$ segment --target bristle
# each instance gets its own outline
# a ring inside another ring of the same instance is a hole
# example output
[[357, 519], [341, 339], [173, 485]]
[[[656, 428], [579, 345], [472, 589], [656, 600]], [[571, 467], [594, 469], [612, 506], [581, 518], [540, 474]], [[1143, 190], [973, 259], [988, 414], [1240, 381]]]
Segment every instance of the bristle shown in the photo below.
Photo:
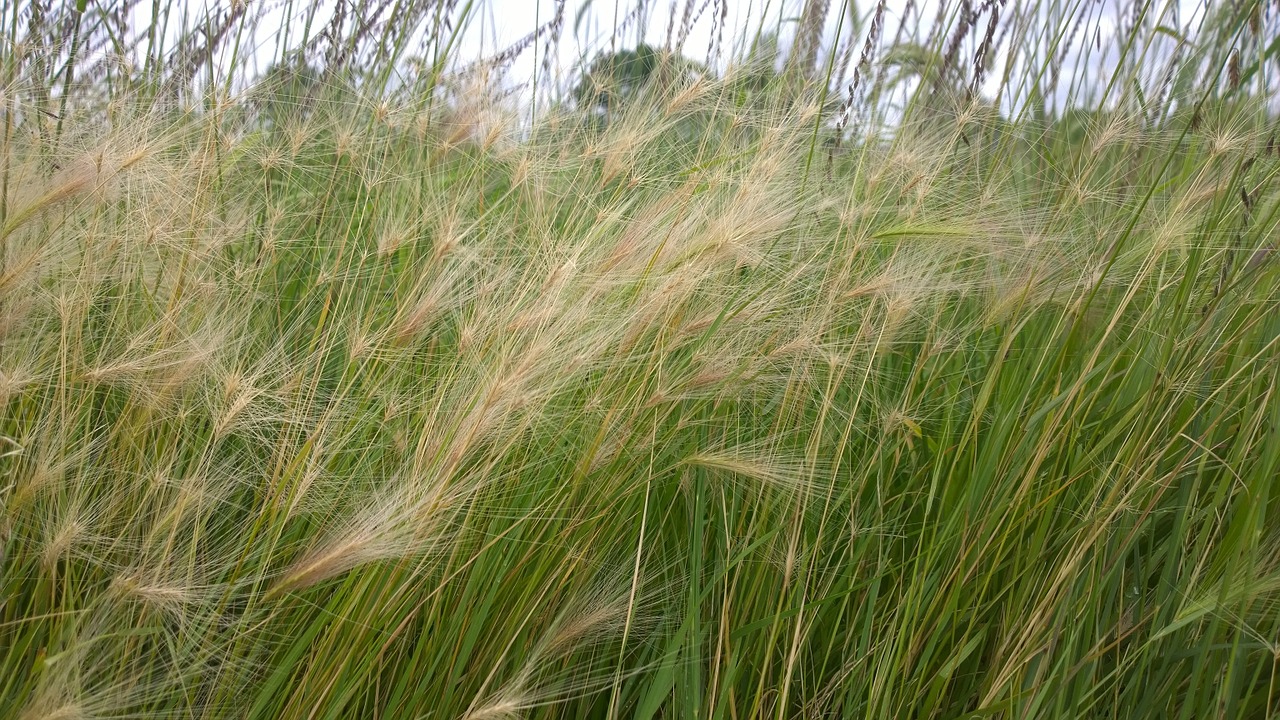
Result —
[[861, 5], [830, 0], [492, 3], [459, 0], [253, 3], [37, 2], [0, 11], [0, 716], [21, 718], [584, 717], [1262, 717], [1274, 706], [1280, 585], [1277, 285], [1275, 3], [1022, 5], [996, 0]]

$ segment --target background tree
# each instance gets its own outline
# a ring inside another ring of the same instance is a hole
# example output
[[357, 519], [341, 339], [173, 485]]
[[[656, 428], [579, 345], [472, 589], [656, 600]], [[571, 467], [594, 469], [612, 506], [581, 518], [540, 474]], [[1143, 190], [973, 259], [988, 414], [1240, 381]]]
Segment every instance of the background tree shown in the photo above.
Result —
[[578, 108], [599, 115], [606, 115], [627, 103], [635, 100], [648, 90], [663, 91], [683, 86], [698, 77], [712, 74], [705, 65], [641, 42], [637, 47], [599, 54], [573, 89], [572, 96]]

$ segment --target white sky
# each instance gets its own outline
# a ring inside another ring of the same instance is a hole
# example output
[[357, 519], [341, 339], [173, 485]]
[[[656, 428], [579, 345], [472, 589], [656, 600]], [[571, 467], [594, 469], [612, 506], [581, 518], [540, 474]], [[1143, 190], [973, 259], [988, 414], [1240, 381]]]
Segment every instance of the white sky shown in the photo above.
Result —
[[[461, 60], [471, 60], [501, 52], [555, 16], [557, 0], [477, 0], [473, 17], [453, 56]], [[636, 7], [636, 0], [565, 0], [565, 17], [556, 65], [569, 72], [584, 56], [588, 58], [611, 41], [614, 27]], [[727, 24], [723, 32], [723, 60], [744, 52], [743, 41], [762, 27], [766, 32], [782, 25], [784, 35], [793, 29], [805, 0], [728, 0]], [[677, 22], [687, 0], [649, 0], [647, 10], [619, 42], [630, 48], [641, 39], [655, 46], [666, 46], [669, 21], [674, 12]], [[257, 44], [265, 50], [258, 59], [264, 67], [272, 61], [270, 49], [276, 46], [275, 32], [291, 21], [295, 37], [301, 32], [302, 12], [310, 3], [303, 0], [294, 3], [293, 19], [287, 21], [281, 0], [274, 0], [257, 32]], [[685, 54], [693, 60], [707, 61], [706, 53], [712, 42], [714, 3], [709, 3], [690, 29], [684, 45]], [[530, 78], [542, 59], [535, 62], [535, 54], [542, 55], [542, 42], [521, 54], [510, 70], [513, 80]], [[338, 0], [319, 0], [321, 7], [312, 23], [312, 34], [323, 28]], [[894, 28], [906, 0], [887, 0], [886, 29]], [[827, 19], [827, 41], [833, 40], [840, 8], [833, 6]], [[196, 12], [216, 0], [188, 0], [188, 7]], [[142, 2], [135, 11], [140, 28], [150, 8]], [[925, 0], [925, 6], [936, 8], [937, 0]], [[705, 0], [694, 0], [695, 11]], [[848, 33], [850, 20], [845, 20], [844, 34]], [[858, 7], [865, 15], [872, 7]]]
[[[489, 0], [482, 9], [477, 25], [466, 39], [469, 47], [487, 52], [508, 46], [536, 27], [554, 17], [556, 0]], [[562, 38], [562, 51], [566, 60], [573, 60], [609, 41], [615, 27], [635, 6], [634, 0], [566, 0], [565, 28]], [[777, 27], [779, 19], [796, 19], [802, 8], [804, 0], [728, 0], [728, 22], [724, 33], [725, 53], [730, 57], [743, 51], [742, 41], [763, 25], [767, 29]], [[673, 9], [669, 0], [652, 0], [641, 22], [634, 24], [626, 36], [631, 46], [639, 39], [639, 30], [644, 29], [644, 39], [651, 45], [665, 45]], [[692, 27], [685, 44], [686, 54], [700, 60], [712, 44], [713, 8], [709, 7]], [[889, 13], [896, 15], [905, 0], [891, 0]], [[532, 56], [520, 59], [527, 73], [533, 69]], [[674, 8], [677, 24], [683, 11], [683, 0]], [[575, 21], [585, 8], [586, 12], [575, 31]], [[835, 18], [831, 17], [828, 24], [834, 30]]]
[[[722, 68], [727, 60], [744, 55], [746, 43], [760, 31], [782, 30], [781, 45], [787, 47], [805, 0], [728, 0], [727, 23], [722, 32], [724, 45], [714, 58], [706, 56], [713, 43], [715, 2], [694, 0], [694, 8], [705, 8], [691, 28], [683, 46], [684, 56]], [[511, 46], [554, 16], [557, 0], [475, 0], [476, 10], [451, 57], [462, 64], [491, 55]], [[573, 80], [573, 71], [601, 50], [608, 50], [616, 25], [636, 7], [636, 0], [566, 0], [564, 24], [553, 67], [557, 86], [563, 88]], [[312, 23], [312, 35], [323, 30], [337, 2], [350, 0], [292, 0], [293, 18], [285, 18], [285, 0], [246, 0], [251, 3], [268, 3], [266, 15], [251, 40], [260, 50], [249, 54], [260, 74], [274, 61], [280, 33], [288, 26], [293, 45], [300, 35], [303, 13], [317, 1], [319, 8]], [[641, 39], [653, 46], [666, 46], [668, 39], [673, 14], [677, 24], [688, 0], [647, 0], [647, 10], [618, 41], [620, 47], [632, 47]], [[831, 1], [824, 29], [821, 53], [828, 53], [849, 36], [855, 20], [847, 15], [841, 24], [841, 10], [853, 6], [865, 24], [855, 40], [855, 61], [866, 33], [865, 23], [875, 6], [875, 0], [844, 1]], [[510, 67], [507, 82], [527, 88], [519, 95], [528, 100], [527, 82], [542, 65], [545, 40], [540, 40], [520, 54]], [[1103, 33], [1115, 26], [1122, 6], [1129, 6], [1128, 0], [1105, 0], [1100, 7], [1091, 0], [1063, 0], [1062, 6], [1089, 8], [1089, 27], [1103, 26]], [[1182, 29], [1197, 25], [1205, 0], [1154, 0], [1150, 11], [1158, 16], [1167, 5], [1179, 5]], [[882, 38], [891, 39], [897, 29], [907, 0], [887, 0]], [[959, 0], [918, 0], [919, 13], [927, 26], [936, 15], [939, 1], [946, 2], [953, 13]], [[197, 16], [207, 7], [225, 8], [228, 0], [186, 0], [185, 10]], [[136, 8], [135, 29], [145, 28], [151, 3], [142, 2]], [[1000, 73], [1000, 54], [983, 90], [989, 90]], [[1085, 68], [1092, 76], [1104, 76], [1106, 67]], [[1064, 77], [1059, 90], [1069, 89], [1070, 79]], [[986, 16], [979, 21], [979, 31], [985, 29]], [[539, 86], [545, 88], [545, 79], [540, 78]]]
[[[782, 25], [785, 44], [804, 5], [804, 0], [728, 0], [727, 20], [722, 35], [717, 27], [719, 21], [710, 5], [692, 25], [683, 45], [683, 54], [691, 59], [721, 67], [730, 59], [743, 56], [752, 37], [761, 30], [768, 32]], [[566, 81], [566, 75], [592, 58], [597, 51], [608, 48], [614, 34], [613, 30], [636, 6], [635, 0], [566, 0], [564, 25], [555, 64], [561, 84]], [[459, 58], [490, 55], [510, 46], [535, 28], [554, 18], [556, 0], [488, 0], [460, 46]], [[642, 39], [650, 45], [661, 47], [667, 44], [669, 33], [673, 44], [679, 40], [679, 23], [685, 1], [651, 0], [647, 11], [629, 26], [625, 35], [617, 40], [620, 46], [633, 47]], [[511, 66], [509, 77], [513, 82], [526, 82], [544, 62], [530, 47]], [[894, 27], [905, 0], [888, 0], [885, 25]], [[833, 8], [827, 20], [825, 48], [833, 41], [840, 10]], [[722, 38], [723, 45], [715, 57], [707, 57], [716, 39], [712, 33]], [[852, 19], [845, 18], [843, 32], [847, 37]], [[545, 50], [540, 42], [535, 51], [540, 56]], [[673, 13], [677, 27], [670, 30]]]

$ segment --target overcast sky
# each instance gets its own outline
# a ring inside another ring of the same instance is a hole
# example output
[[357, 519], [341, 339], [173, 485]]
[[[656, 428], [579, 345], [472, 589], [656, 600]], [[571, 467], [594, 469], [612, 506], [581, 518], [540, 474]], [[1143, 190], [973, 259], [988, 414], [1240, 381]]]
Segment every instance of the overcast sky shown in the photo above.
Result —
[[[505, 50], [554, 17], [558, 0], [479, 0], [454, 57], [461, 61], [477, 59]], [[564, 25], [556, 63], [563, 71], [571, 71], [584, 56], [588, 58], [611, 41], [614, 28], [636, 8], [636, 0], [566, 0]], [[744, 40], [763, 27], [766, 31], [781, 26], [785, 35], [800, 14], [805, 0], [727, 0], [727, 21], [723, 33], [724, 46], [718, 54], [721, 61], [742, 53]], [[624, 40], [629, 47], [642, 39], [652, 45], [666, 46], [671, 16], [676, 15], [677, 25], [687, 0], [649, 0], [646, 12], [629, 24]], [[705, 7], [692, 25], [684, 44], [684, 54], [695, 60], [716, 62], [717, 57], [707, 58], [717, 21], [712, 3], [694, 0], [694, 8]], [[276, 46], [275, 32], [288, 22], [300, 29], [305, 2], [295, 2], [294, 18], [286, 17], [282, 3], [271, 7], [257, 33], [256, 43], [265, 49]], [[541, 61], [535, 61], [535, 54], [543, 51], [542, 44], [521, 54], [511, 68], [512, 79], [528, 79]], [[323, 27], [338, 0], [319, 0], [320, 4], [312, 28]], [[895, 27], [905, 0], [887, 0], [886, 27]], [[828, 43], [834, 41], [841, 9], [833, 7], [827, 20], [825, 33]], [[141, 2], [136, 11], [142, 23], [150, 9]], [[193, 8], [203, 7], [214, 0], [187, 0]], [[272, 61], [269, 51], [257, 58], [262, 65]], [[925, 8], [936, 8], [938, 0], [924, 0]], [[848, 35], [850, 19], [846, 17], [843, 33]], [[864, 3], [857, 3], [861, 12], [869, 12]]]
[[[633, 18], [627, 17], [637, 3], [629, 0], [566, 0], [565, 21], [555, 65], [558, 69], [560, 82], [600, 50], [609, 48], [616, 27], [624, 20], [632, 20], [619, 43], [630, 48], [642, 40], [650, 45], [661, 46], [679, 41], [679, 21], [685, 3], [680, 0], [673, 9], [671, 0], [654, 0], [648, 3], [648, 12]], [[721, 67], [731, 59], [746, 54], [745, 44], [762, 28], [767, 32], [781, 25], [786, 43], [803, 6], [803, 0], [729, 0], [725, 26], [721, 32], [711, 3], [690, 27], [681, 52], [690, 59]], [[554, 17], [556, 0], [490, 0], [484, 6], [464, 40], [460, 57], [489, 55], [510, 46], [535, 28]], [[526, 82], [543, 62], [531, 49], [522, 54], [511, 67], [509, 78], [515, 82]], [[833, 9], [826, 25], [827, 47], [834, 43], [839, 9]], [[895, 18], [905, 0], [889, 0], [887, 13]], [[852, 19], [845, 17], [843, 34], [847, 37]], [[722, 39], [722, 46], [715, 48], [716, 38]], [[677, 27], [671, 29], [673, 13]]]
[[[727, 23], [719, 30], [713, 1], [693, 0], [693, 9], [702, 8], [683, 43], [683, 55], [722, 68], [726, 62], [745, 53], [744, 45], [759, 32], [782, 28], [781, 46], [788, 46], [805, 0], [727, 0]], [[460, 64], [491, 56], [511, 46], [554, 17], [558, 0], [476, 0], [475, 11], [451, 57]], [[616, 28], [636, 8], [636, 0], [566, 0], [564, 24], [552, 68], [561, 89], [572, 80], [575, 70], [601, 50], [608, 50]], [[678, 40], [679, 30], [671, 28], [673, 17], [677, 26], [688, 0], [648, 0], [646, 13], [630, 22], [624, 35], [617, 40], [622, 47], [631, 47], [641, 40], [660, 47]], [[303, 12], [313, 4], [305, 0], [291, 2], [295, 16], [286, 18], [283, 0], [247, 0], [271, 3], [251, 42], [262, 50], [249, 54], [260, 73], [274, 61], [280, 32], [289, 25], [292, 45], [300, 37]], [[824, 25], [822, 52], [826, 53], [848, 41], [855, 21], [846, 10], [853, 6], [865, 22], [875, 7], [875, 0], [862, 0], [852, 3], [836, 1], [832, 5]], [[1122, 8], [1131, 5], [1127, 0], [1065, 0], [1063, 6], [1088, 9], [1087, 28], [1101, 27], [1106, 50], [1105, 34], [1115, 27]], [[512, 64], [505, 82], [524, 89], [521, 93], [527, 101], [528, 82], [543, 65], [544, 42], [540, 41], [520, 54]], [[1154, 0], [1149, 12], [1158, 17], [1171, 2], [1180, 8], [1180, 28], [1196, 27], [1206, 0]], [[887, 0], [883, 35], [892, 38], [908, 0]], [[317, 0], [319, 9], [312, 24], [312, 34], [323, 28], [337, 2], [350, 0]], [[916, 0], [917, 14], [930, 24], [937, 13], [939, 0]], [[225, 7], [226, 0], [187, 0], [186, 9], [198, 15], [204, 7]], [[1107, 76], [1106, 59], [1092, 58], [1087, 70], [1094, 78]], [[985, 89], [990, 90], [1002, 71], [1000, 52]], [[724, 45], [710, 54], [716, 36], [723, 37]], [[150, 3], [138, 3], [136, 13], [149, 13]], [[144, 27], [149, 18], [138, 16], [134, 27]], [[860, 49], [866, 27], [853, 40]], [[1061, 93], [1070, 88], [1069, 77], [1059, 84]], [[1073, 64], [1069, 57], [1064, 72], [1069, 72]], [[954, 0], [947, 5], [952, 12], [957, 4]]]

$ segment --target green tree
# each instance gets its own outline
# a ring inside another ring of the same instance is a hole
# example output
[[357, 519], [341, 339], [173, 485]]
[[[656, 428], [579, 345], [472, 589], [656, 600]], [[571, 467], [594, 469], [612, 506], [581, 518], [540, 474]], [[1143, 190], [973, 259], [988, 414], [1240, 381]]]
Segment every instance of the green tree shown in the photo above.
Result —
[[598, 55], [573, 90], [573, 98], [579, 108], [605, 116], [649, 91], [662, 92], [681, 87], [695, 78], [709, 74], [710, 70], [702, 64], [643, 43], [636, 47]]
[[319, 70], [303, 61], [274, 63], [257, 83], [254, 95], [256, 109], [261, 122], [268, 127], [281, 127], [293, 119], [304, 117], [317, 98], [326, 81]]

